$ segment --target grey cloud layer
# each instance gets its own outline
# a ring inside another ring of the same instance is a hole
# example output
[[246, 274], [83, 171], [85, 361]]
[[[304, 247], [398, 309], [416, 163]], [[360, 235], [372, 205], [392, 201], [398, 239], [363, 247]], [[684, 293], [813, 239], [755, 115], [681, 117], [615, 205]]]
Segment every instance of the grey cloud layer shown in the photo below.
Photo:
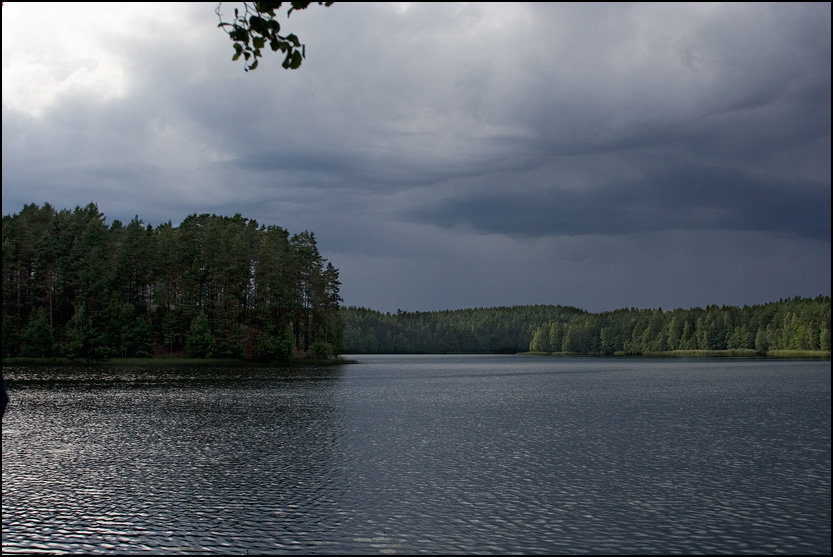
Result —
[[[35, 201], [68, 208], [95, 200], [110, 218], [179, 223], [190, 212], [237, 213], [294, 231], [314, 229], [323, 249], [341, 258], [348, 303], [402, 299], [401, 307], [436, 306], [427, 300], [466, 294], [466, 303], [584, 303], [600, 294], [581, 291], [593, 267], [614, 252], [629, 252], [617, 273], [635, 277], [658, 262], [641, 243], [677, 242], [679, 231], [725, 246], [739, 262], [750, 250], [776, 244], [780, 255], [801, 252], [802, 241], [815, 246], [796, 266], [829, 293], [830, 209], [830, 4], [557, 3], [469, 4], [413, 3], [407, 10], [390, 3], [338, 3], [293, 14], [288, 25], [307, 45], [307, 60], [296, 73], [279, 69], [280, 58], [270, 55], [248, 75], [231, 59], [231, 43], [216, 28], [213, 3], [170, 7], [195, 21], [185, 34], [173, 18], [109, 40], [129, 78], [126, 96], [105, 100], [69, 93], [37, 119], [3, 106], [3, 198], [5, 215]], [[580, 252], [587, 261], [574, 278], [559, 277], [559, 290], [575, 300], [553, 299], [544, 279], [528, 282], [523, 293], [471, 276], [501, 260], [506, 265], [529, 264], [541, 243], [547, 244], [551, 266], [534, 272], [553, 275], [574, 267], [561, 264]], [[737, 296], [793, 295], [788, 276], [775, 273], [758, 254], [749, 254], [748, 276], [771, 276], [774, 284], [741, 293], [742, 275], [730, 285]], [[580, 240], [587, 235], [605, 237], [601, 244]], [[373, 261], [384, 271], [373, 284]], [[703, 274], [716, 260], [702, 257]], [[486, 242], [490, 249], [474, 250], [475, 241]], [[442, 268], [445, 282], [430, 274]], [[698, 260], [686, 260], [694, 274]]]

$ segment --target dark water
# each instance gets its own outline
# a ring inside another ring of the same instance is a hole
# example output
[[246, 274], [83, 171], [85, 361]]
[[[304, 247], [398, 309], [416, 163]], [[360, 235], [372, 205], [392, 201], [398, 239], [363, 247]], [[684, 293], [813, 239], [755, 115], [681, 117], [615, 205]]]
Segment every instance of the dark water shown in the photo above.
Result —
[[831, 548], [831, 371], [830, 361], [583, 359], [508, 356], [359, 356], [360, 363], [324, 369], [83, 369], [3, 368], [12, 391], [12, 404], [3, 420], [2, 552], [217, 554], [310, 553], [543, 553], [829, 553]]

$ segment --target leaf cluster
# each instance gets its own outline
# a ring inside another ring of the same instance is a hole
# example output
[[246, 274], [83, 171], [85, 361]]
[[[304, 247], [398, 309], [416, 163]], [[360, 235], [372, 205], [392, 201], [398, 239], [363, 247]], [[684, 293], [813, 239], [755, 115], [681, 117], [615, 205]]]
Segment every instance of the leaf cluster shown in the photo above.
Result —
[[[217, 25], [225, 31], [233, 42], [234, 54], [232, 59], [235, 61], [243, 57], [246, 71], [257, 69], [264, 48], [268, 46], [274, 53], [279, 51], [284, 54], [283, 69], [296, 69], [300, 67], [305, 56], [305, 45], [301, 43], [297, 35], [292, 33], [281, 35], [281, 27], [276, 15], [284, 2], [243, 2], [243, 14], [238, 8], [234, 8], [234, 19], [230, 22], [224, 21], [220, 2], [215, 11], [221, 23]], [[286, 14], [287, 19], [294, 10], [306, 9], [313, 2], [291, 2]], [[333, 2], [318, 2], [319, 5], [330, 6]]]

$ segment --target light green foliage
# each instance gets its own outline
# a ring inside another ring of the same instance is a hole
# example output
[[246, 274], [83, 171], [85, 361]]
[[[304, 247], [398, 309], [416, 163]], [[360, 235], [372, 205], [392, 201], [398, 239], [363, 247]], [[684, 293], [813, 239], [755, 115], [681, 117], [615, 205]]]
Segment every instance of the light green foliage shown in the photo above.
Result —
[[549, 342], [549, 336], [547, 330], [548, 328], [541, 326], [536, 329], [530, 344], [529, 350], [532, 352], [551, 352], [553, 351]]
[[680, 344], [683, 333], [683, 328], [684, 326], [678, 315], [672, 315], [672, 316], [667, 326], [667, 332], [666, 345], [668, 350], [676, 350], [680, 348]]
[[687, 318], [683, 327], [682, 334], [678, 348], [682, 350], [692, 350], [696, 349], [696, 338], [694, 334], [694, 330], [689, 320]]
[[828, 327], [822, 327], [820, 332], [819, 349], [825, 351], [831, 351], [831, 329]]
[[752, 337], [749, 331], [745, 325], [740, 325], [734, 329], [731, 337], [728, 342], [727, 347], [729, 349], [745, 349], [752, 348]]
[[769, 332], [767, 328], [762, 327], [757, 330], [755, 337], [755, 348], [758, 352], [763, 353], [769, 350], [770, 342], [769, 340], [770, 336]]

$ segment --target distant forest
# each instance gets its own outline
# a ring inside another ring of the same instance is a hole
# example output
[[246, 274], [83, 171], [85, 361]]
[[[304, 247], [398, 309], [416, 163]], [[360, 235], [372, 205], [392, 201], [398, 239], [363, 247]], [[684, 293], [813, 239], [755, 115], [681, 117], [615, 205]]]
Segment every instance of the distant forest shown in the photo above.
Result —
[[684, 350], [711, 351], [735, 350], [741, 353], [754, 352], [761, 355], [782, 350], [831, 351], [831, 297], [820, 296], [816, 298], [793, 298], [765, 304], [744, 307], [722, 306], [664, 311], [660, 309], [624, 309], [596, 314], [565, 306], [529, 306], [471, 309], [451, 311], [384, 314], [368, 309], [348, 307], [341, 310], [345, 324], [344, 347], [345, 353], [506, 353], [527, 352], [611, 355], [615, 354], [638, 355]]
[[176, 228], [169, 222], [154, 228], [136, 217], [125, 225], [116, 219], [109, 226], [94, 202], [84, 207], [57, 211], [49, 205], [26, 205], [19, 214], [3, 216], [2, 235], [2, 356], [64, 357], [100, 360], [115, 357], [140, 357], [186, 355], [193, 357], [287, 359], [300, 352], [325, 358], [337, 352], [342, 336], [338, 270], [320, 256], [314, 234], [308, 231], [293, 235], [278, 226], [264, 226], [240, 216], [190, 215]]
[[574, 316], [587, 314], [583, 311], [572, 307], [535, 305], [527, 306], [465, 309], [429, 312], [412, 312], [382, 313], [370, 309], [350, 307], [342, 308], [341, 314], [345, 323], [344, 340], [344, 353], [514, 353], [527, 351], [534, 332], [537, 327], [551, 321], [567, 322]]

